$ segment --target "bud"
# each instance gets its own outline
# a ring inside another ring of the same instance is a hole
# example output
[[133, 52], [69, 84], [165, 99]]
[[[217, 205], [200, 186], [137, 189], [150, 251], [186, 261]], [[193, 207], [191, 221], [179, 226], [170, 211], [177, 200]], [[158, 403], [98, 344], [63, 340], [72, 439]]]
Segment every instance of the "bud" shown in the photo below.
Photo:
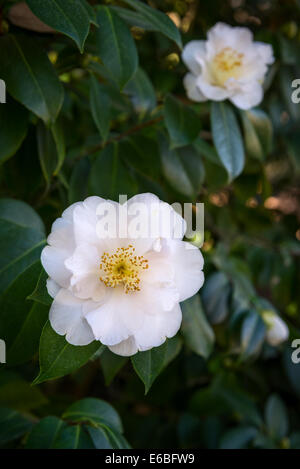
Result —
[[271, 311], [264, 311], [262, 315], [264, 321], [267, 327], [266, 339], [268, 343], [272, 346], [276, 346], [288, 339], [289, 334], [289, 330], [286, 324], [275, 312]]

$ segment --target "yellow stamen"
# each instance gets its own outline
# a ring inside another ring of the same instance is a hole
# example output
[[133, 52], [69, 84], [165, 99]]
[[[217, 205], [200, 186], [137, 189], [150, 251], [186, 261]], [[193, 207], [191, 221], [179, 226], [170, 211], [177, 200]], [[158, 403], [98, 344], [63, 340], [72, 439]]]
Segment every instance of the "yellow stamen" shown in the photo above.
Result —
[[127, 247], [121, 247], [117, 249], [115, 253], [111, 254], [104, 252], [101, 259], [100, 269], [106, 274], [100, 277], [100, 279], [106, 286], [114, 288], [120, 285], [124, 286], [125, 293], [140, 291], [140, 280], [139, 275], [141, 271], [149, 268], [148, 261], [142, 256], [138, 256], [134, 255], [135, 249], [131, 244]]
[[216, 54], [212, 62], [211, 67], [212, 74], [216, 85], [220, 86], [224, 86], [225, 82], [230, 78], [238, 79], [242, 75], [243, 69], [242, 71], [243, 60], [244, 54], [238, 52], [230, 47], [226, 47]]

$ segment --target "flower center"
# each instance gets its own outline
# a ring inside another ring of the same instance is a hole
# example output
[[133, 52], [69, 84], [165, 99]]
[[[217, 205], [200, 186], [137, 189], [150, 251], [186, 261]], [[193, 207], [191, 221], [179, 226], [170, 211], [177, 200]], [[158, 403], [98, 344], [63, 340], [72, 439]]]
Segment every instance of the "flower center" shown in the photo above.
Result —
[[125, 293], [137, 291], [140, 291], [140, 280], [139, 276], [141, 271], [149, 268], [148, 261], [142, 256], [135, 255], [135, 248], [131, 245], [125, 248], [123, 247], [119, 248], [112, 254], [104, 253], [101, 258], [100, 268], [104, 274], [100, 279], [106, 286], [114, 288], [120, 285], [124, 286]]
[[225, 82], [230, 78], [238, 79], [242, 75], [242, 70], [243, 60], [244, 54], [238, 52], [230, 47], [226, 47], [216, 54], [212, 62], [212, 72], [216, 85], [220, 86], [224, 86]]

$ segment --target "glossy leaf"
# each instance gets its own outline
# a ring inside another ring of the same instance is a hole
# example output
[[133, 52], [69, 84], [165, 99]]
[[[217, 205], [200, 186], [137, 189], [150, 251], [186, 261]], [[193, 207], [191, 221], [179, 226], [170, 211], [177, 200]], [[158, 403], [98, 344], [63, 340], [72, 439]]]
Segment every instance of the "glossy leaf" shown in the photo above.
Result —
[[31, 292], [32, 292], [37, 282], [41, 269], [40, 261], [36, 261], [17, 277], [15, 281], [7, 289], [0, 299], [0, 323], [1, 337], [5, 340], [7, 349], [7, 364], [12, 365], [19, 364], [31, 359], [38, 349], [39, 339], [44, 325], [47, 319], [49, 307], [26, 299]]
[[4, 107], [2, 104], [0, 107], [0, 139], [1, 143], [0, 152], [0, 165], [16, 153], [16, 152], [22, 143], [26, 135], [28, 126], [28, 113], [26, 109], [13, 100], [9, 100]]
[[37, 378], [35, 379], [34, 384], [38, 384], [44, 381], [51, 380], [59, 378], [76, 370], [82, 366], [102, 347], [104, 348], [99, 342], [95, 341], [88, 345], [84, 346], [74, 346], [68, 343], [63, 336], [58, 335], [52, 328], [48, 320], [42, 332], [40, 343], [40, 372]]
[[141, 68], [139, 68], [131, 80], [129, 81], [124, 89], [124, 92], [129, 95], [133, 104], [135, 111], [139, 114], [143, 115], [148, 112], [152, 111], [156, 106], [156, 97], [154, 88], [148, 76], [145, 71]]
[[94, 75], [91, 75], [90, 82], [90, 105], [93, 118], [99, 132], [104, 142], [106, 140], [109, 133], [111, 115], [110, 108], [110, 103], [109, 98], [102, 84], [99, 83]]
[[94, 195], [98, 195], [104, 198], [118, 200], [120, 194], [127, 194], [128, 198], [136, 193], [136, 183], [133, 177], [125, 166], [120, 156], [119, 145], [117, 142], [109, 145], [103, 150], [100, 153], [97, 157], [92, 167], [90, 175], [90, 185], [91, 191]]
[[34, 210], [28, 205], [21, 201], [10, 199], [0, 199], [0, 234], [1, 238], [0, 251], [0, 294], [4, 292], [19, 275], [28, 267], [38, 260], [43, 246], [45, 242], [44, 226], [40, 218]]
[[53, 124], [49, 130], [41, 121], [37, 127], [37, 136], [38, 150], [40, 162], [43, 174], [46, 181], [49, 184], [51, 180], [52, 176], [56, 176], [59, 172], [64, 161], [65, 157], [65, 144], [63, 135], [61, 127]]
[[242, 171], [244, 166], [245, 160], [243, 141], [237, 120], [233, 110], [228, 104], [221, 102], [213, 102], [211, 106], [211, 121], [213, 140], [221, 160], [228, 174], [230, 180], [236, 178]]
[[171, 144], [173, 148], [190, 144], [198, 137], [201, 127], [200, 119], [193, 110], [174, 97], [170, 95], [165, 99], [164, 110], [164, 118], [170, 136]]
[[119, 356], [113, 353], [107, 348], [104, 352], [101, 357], [101, 366], [104, 376], [106, 385], [109, 385], [117, 374], [125, 364], [128, 360], [128, 358], [126, 357]]
[[54, 69], [45, 52], [34, 39], [21, 35], [13, 35], [9, 34], [1, 37], [0, 42], [0, 75], [5, 81], [9, 93], [18, 101], [46, 122], [54, 122], [56, 119], [62, 105], [63, 99], [63, 88], [59, 81]]
[[245, 360], [251, 357], [255, 357], [259, 352], [262, 346], [265, 336], [266, 331], [266, 327], [260, 315], [256, 311], [252, 310], [246, 315], [242, 325], [241, 337], [242, 359]]
[[205, 358], [208, 358], [212, 351], [215, 339], [213, 330], [211, 328], [205, 316], [199, 295], [195, 295], [181, 304], [183, 315], [182, 328], [182, 332], [185, 342], [190, 349], [197, 354]]
[[60, 433], [65, 426], [63, 420], [53, 416], [49, 416], [44, 418], [38, 423], [34, 426], [29, 435], [26, 444], [26, 449], [53, 449], [56, 441]]
[[263, 161], [268, 154], [270, 153], [272, 144], [272, 124], [269, 118], [262, 110], [254, 109], [255, 110], [246, 111], [242, 113], [243, 122], [245, 137], [245, 148], [248, 155], [261, 161]]
[[84, 0], [28, 0], [27, 3], [34, 14], [42, 21], [57, 31], [65, 34], [74, 40], [81, 52], [83, 52], [84, 44], [88, 34], [90, 25], [90, 21], [95, 21], [95, 17], [92, 15], [93, 11], [88, 3]]
[[155, 380], [167, 365], [177, 356], [180, 351], [182, 344], [178, 336], [171, 339], [167, 339], [165, 343], [159, 347], [154, 348], [148, 351], [143, 352], [139, 352], [130, 359], [136, 372], [145, 385], [145, 394], [147, 394]]
[[175, 190], [194, 199], [201, 190], [205, 175], [205, 172], [201, 156], [192, 146], [188, 146], [176, 149], [169, 149], [168, 142], [165, 140], [161, 142], [161, 152], [163, 171], [166, 179]]
[[229, 282], [226, 276], [223, 272], [217, 272], [208, 277], [205, 282], [201, 292], [201, 296], [203, 304], [204, 310], [209, 320], [213, 324], [218, 324], [224, 321], [227, 316], [229, 312], [229, 296], [231, 289]]
[[21, 437], [31, 428], [32, 424], [30, 420], [14, 410], [6, 408], [0, 407], [0, 447], [6, 443], [17, 439]]
[[155, 9], [150, 7], [142, 2], [138, 0], [124, 0], [124, 2], [130, 6], [140, 14], [142, 19], [148, 24], [156, 31], [160, 32], [172, 40], [181, 48], [182, 44], [180, 33], [174, 24], [167, 15]]
[[282, 400], [277, 395], [273, 394], [269, 398], [266, 404], [265, 411], [265, 420], [270, 436], [275, 439], [280, 440], [286, 436], [289, 428], [289, 422], [286, 408]]
[[105, 67], [109, 73], [112, 80], [116, 82], [119, 87], [123, 88], [136, 72], [138, 65], [138, 56], [135, 44], [127, 25], [123, 21], [113, 10], [105, 6], [101, 6], [98, 10], [97, 19], [99, 26], [96, 33], [96, 39], [97, 51]]

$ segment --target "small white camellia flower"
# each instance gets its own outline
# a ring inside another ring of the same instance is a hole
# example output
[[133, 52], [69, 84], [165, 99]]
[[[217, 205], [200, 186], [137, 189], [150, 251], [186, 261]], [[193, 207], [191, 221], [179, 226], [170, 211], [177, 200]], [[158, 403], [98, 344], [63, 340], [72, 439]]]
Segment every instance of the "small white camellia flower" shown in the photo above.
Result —
[[[68, 342], [74, 345], [85, 345], [97, 340], [106, 345], [116, 354], [127, 356], [159, 346], [176, 334], [181, 325], [182, 315], [179, 303], [195, 294], [203, 284], [203, 257], [198, 248], [182, 240], [186, 230], [186, 222], [170, 205], [161, 201], [153, 194], [140, 194], [121, 204], [94, 196], [72, 205], [63, 212], [62, 217], [55, 221], [48, 239], [48, 245], [43, 249], [41, 257], [42, 264], [49, 276], [47, 283], [48, 292], [54, 298], [50, 311], [50, 321], [53, 328], [59, 335], [65, 335]], [[151, 214], [156, 215], [157, 224], [155, 236], [128, 236], [127, 227], [135, 224], [136, 205], [146, 210], [143, 227]], [[117, 223], [113, 223], [113, 214], [101, 217], [106, 211], [108, 204], [115, 209], [118, 216]], [[164, 229], [166, 219], [170, 220], [169, 232]], [[125, 227], [124, 212], [128, 217]]]
[[188, 43], [184, 48], [182, 55], [182, 59], [190, 71], [184, 78], [184, 84], [188, 96], [191, 100], [200, 102], [205, 100], [222, 101], [228, 99], [234, 103], [237, 107], [246, 110], [258, 105], [263, 100], [263, 89], [262, 85], [267, 71], [267, 66], [274, 62], [273, 51], [271, 46], [267, 44], [253, 41], [253, 36], [249, 28], [239, 27], [232, 27], [223, 23], [217, 23], [213, 28], [209, 30], [207, 40], [195, 40]]
[[272, 311], [265, 311], [263, 314], [263, 319], [267, 327], [266, 339], [268, 343], [272, 346], [277, 346], [288, 339], [289, 335], [289, 330], [286, 324], [277, 314]]

